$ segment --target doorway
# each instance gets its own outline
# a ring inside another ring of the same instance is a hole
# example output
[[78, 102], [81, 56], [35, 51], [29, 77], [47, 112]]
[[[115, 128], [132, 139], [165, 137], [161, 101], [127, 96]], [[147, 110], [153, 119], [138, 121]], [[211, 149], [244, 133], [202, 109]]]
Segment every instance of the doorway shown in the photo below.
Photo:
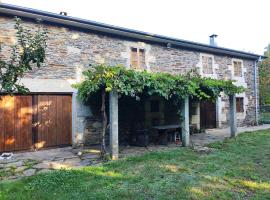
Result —
[[200, 123], [201, 121], [200, 127], [204, 129], [212, 128], [216, 128], [216, 102], [210, 101], [202, 101], [200, 104]]

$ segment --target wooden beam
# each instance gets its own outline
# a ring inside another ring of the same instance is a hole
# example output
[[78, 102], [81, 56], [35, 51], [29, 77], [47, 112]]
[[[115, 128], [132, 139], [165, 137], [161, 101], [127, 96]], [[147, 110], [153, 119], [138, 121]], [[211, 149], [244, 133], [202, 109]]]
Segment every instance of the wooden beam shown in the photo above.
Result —
[[236, 111], [236, 100], [235, 95], [230, 95], [229, 98], [229, 103], [230, 107], [229, 105], [230, 117], [230, 131], [231, 137], [235, 137], [237, 133], [237, 126]]
[[109, 96], [109, 103], [110, 127], [110, 140], [111, 154], [112, 160], [117, 160], [119, 156], [119, 151], [118, 132], [118, 95], [117, 93], [112, 91]]
[[185, 97], [185, 98], [182, 103], [181, 106], [182, 122], [181, 121], [182, 133], [182, 142], [183, 146], [189, 146], [190, 144], [190, 138], [189, 121], [189, 97]]

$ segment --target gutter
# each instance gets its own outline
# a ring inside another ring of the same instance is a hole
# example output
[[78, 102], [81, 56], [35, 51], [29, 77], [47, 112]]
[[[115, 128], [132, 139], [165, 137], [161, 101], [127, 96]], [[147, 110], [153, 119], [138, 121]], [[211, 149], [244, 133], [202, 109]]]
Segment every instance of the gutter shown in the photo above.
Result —
[[256, 60], [260, 57], [265, 57], [256, 54], [235, 50], [226, 48], [216, 47], [200, 43], [188, 41], [170, 37], [139, 31], [134, 30], [106, 24], [93, 21], [76, 18], [68, 16], [60, 15], [49, 12], [42, 11], [13, 5], [8, 4], [0, 3], [0, 14], [2, 13], [8, 15], [22, 17], [30, 19], [36, 19], [38, 18], [43, 20], [43, 22], [52, 23], [78, 28], [85, 30], [89, 30], [96, 31], [107, 34], [120, 37], [145, 41], [157, 43], [165, 45], [169, 44], [176, 48], [182, 48], [205, 52], [222, 55], [226, 55], [236, 57], [249, 59]]

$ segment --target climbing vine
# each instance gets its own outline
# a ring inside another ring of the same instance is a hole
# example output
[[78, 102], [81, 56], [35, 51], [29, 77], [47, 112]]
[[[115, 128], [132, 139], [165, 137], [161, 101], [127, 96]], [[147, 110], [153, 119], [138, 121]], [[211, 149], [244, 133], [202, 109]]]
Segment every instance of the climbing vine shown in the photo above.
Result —
[[84, 72], [85, 80], [75, 86], [78, 90], [78, 94], [81, 100], [85, 101], [93, 94], [103, 89], [107, 92], [114, 91], [120, 94], [133, 97], [139, 100], [142, 94], [150, 95], [157, 95], [167, 99], [173, 98], [181, 100], [185, 97], [188, 96], [199, 99], [213, 99], [219, 96], [222, 91], [227, 95], [230, 95], [243, 92], [245, 88], [234, 85], [232, 80], [219, 80], [201, 77], [193, 71], [185, 75], [174, 75], [167, 73], [151, 73], [144, 71], [136, 71], [131, 69], [127, 69], [121, 66], [113, 66], [97, 65], [90, 68], [90, 69]]
[[178, 103], [187, 96], [201, 100], [204, 99], [214, 99], [219, 96], [221, 92], [223, 92], [228, 95], [242, 92], [245, 88], [241, 87], [235, 86], [231, 80], [219, 80], [208, 78], [201, 78], [196, 72], [192, 71], [184, 75], [174, 75], [167, 73], [150, 73], [146, 71], [136, 71], [131, 69], [127, 69], [121, 66], [115, 66], [97, 65], [92, 67], [83, 73], [86, 79], [80, 83], [73, 86], [78, 89], [78, 95], [81, 100], [87, 101], [89, 97], [96, 93], [101, 92], [101, 98], [102, 104], [101, 111], [103, 120], [101, 154], [102, 157], [106, 153], [105, 136], [107, 125], [107, 117], [105, 107], [106, 94], [112, 91], [116, 92], [120, 95], [130, 96], [140, 100], [142, 95], [157, 95], [166, 99], [174, 99]]

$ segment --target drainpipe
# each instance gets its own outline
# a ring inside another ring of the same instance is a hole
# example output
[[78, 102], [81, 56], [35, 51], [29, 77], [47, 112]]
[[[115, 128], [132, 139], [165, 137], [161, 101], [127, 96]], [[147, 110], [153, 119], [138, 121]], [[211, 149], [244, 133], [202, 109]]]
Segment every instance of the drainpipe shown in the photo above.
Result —
[[255, 60], [254, 65], [254, 85], [255, 101], [255, 124], [258, 125], [259, 116], [258, 109], [258, 90], [257, 86], [258, 88], [257, 77], [257, 64], [261, 59], [261, 58], [260, 56], [258, 60]]

